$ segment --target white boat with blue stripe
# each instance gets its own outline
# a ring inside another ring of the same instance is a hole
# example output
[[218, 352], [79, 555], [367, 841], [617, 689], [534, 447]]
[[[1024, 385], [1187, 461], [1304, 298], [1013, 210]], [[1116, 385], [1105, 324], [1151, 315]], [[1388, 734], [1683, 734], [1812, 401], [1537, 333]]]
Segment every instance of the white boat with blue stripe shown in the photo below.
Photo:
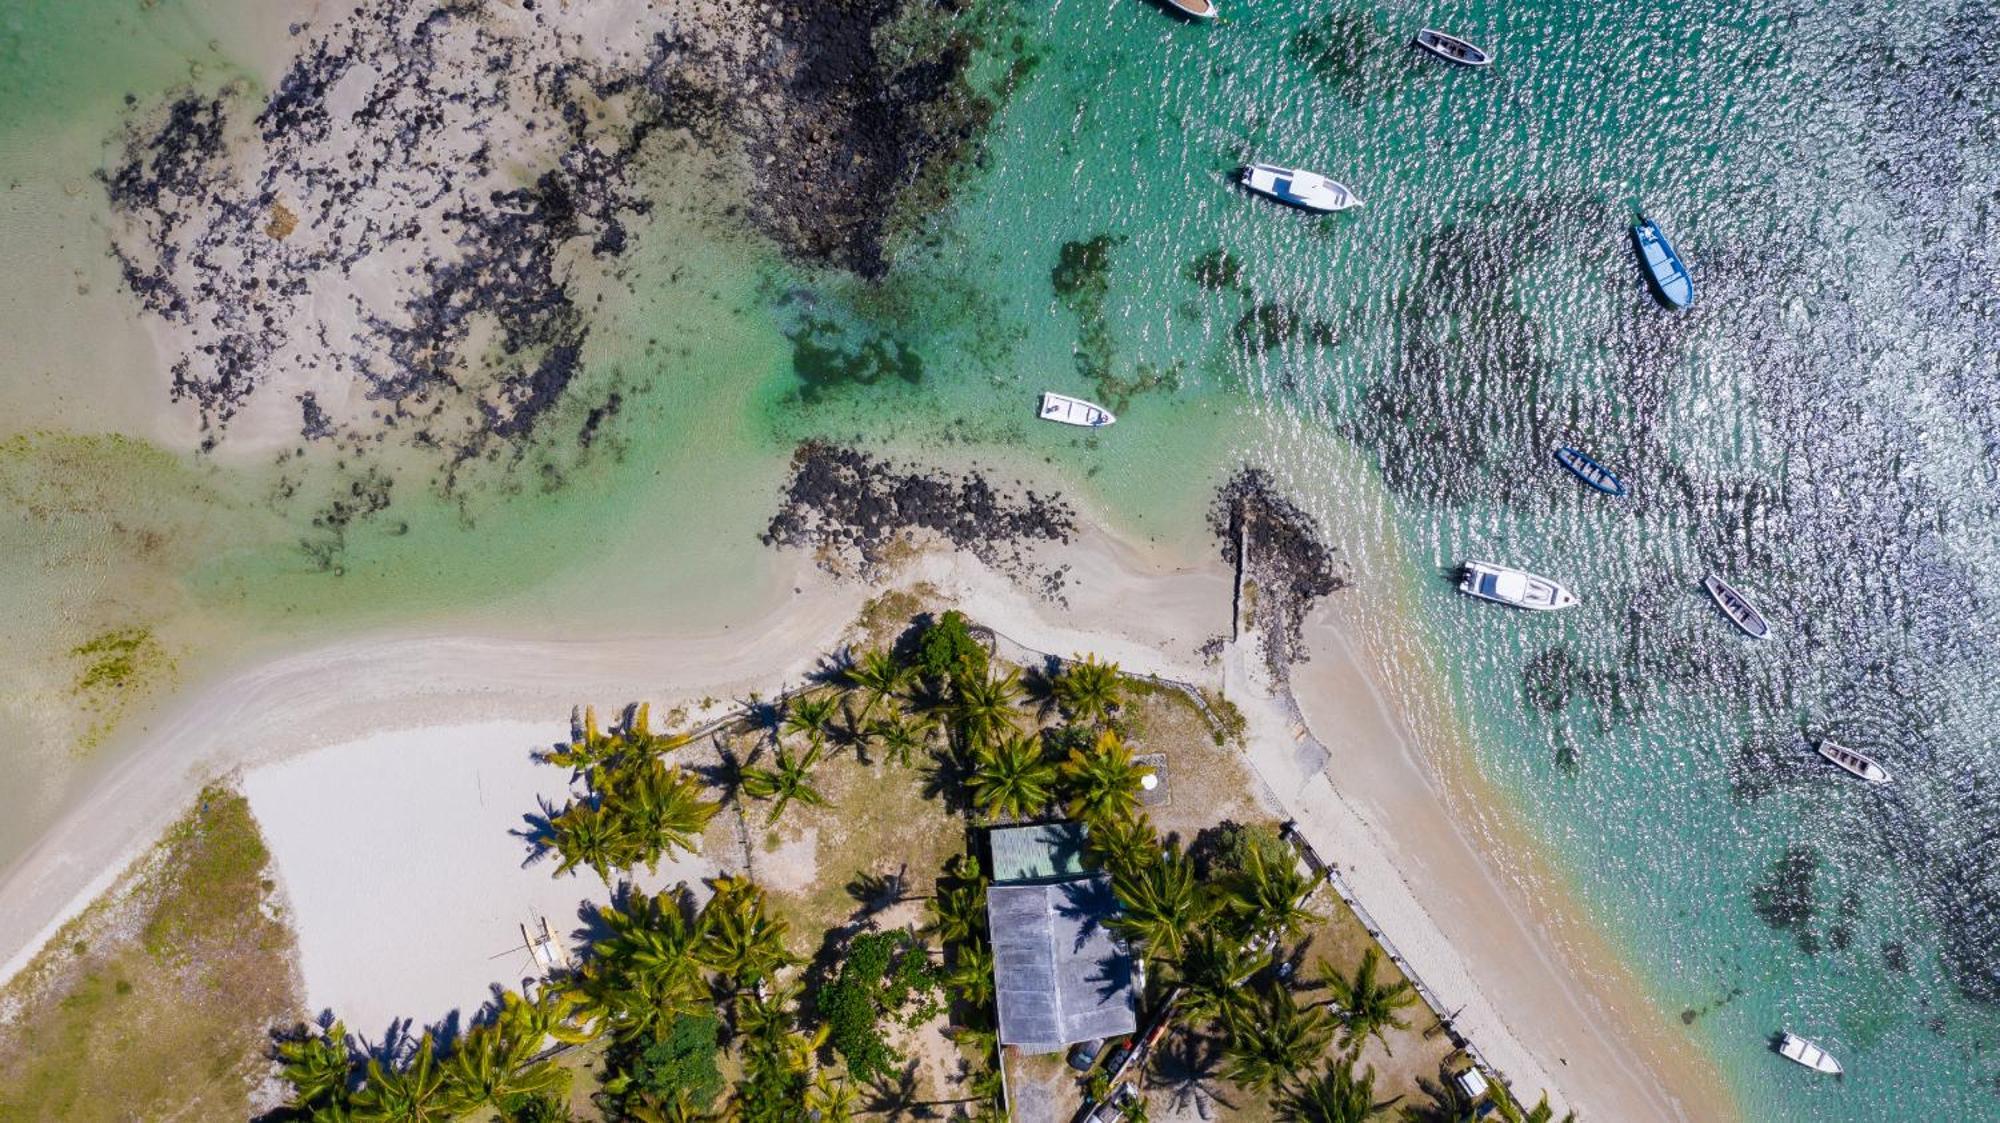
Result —
[[1111, 412], [1091, 402], [1051, 392], [1044, 392], [1040, 398], [1039, 415], [1043, 420], [1089, 428], [1109, 426], [1117, 420]]
[[1335, 212], [1361, 205], [1361, 200], [1346, 186], [1317, 173], [1266, 164], [1251, 164], [1240, 170], [1239, 181], [1248, 189], [1293, 206], [1317, 212]]
[[1464, 564], [1459, 588], [1462, 592], [1477, 598], [1527, 610], [1548, 611], [1573, 607], [1580, 603], [1580, 599], [1558, 582], [1514, 568], [1478, 561], [1469, 561]]

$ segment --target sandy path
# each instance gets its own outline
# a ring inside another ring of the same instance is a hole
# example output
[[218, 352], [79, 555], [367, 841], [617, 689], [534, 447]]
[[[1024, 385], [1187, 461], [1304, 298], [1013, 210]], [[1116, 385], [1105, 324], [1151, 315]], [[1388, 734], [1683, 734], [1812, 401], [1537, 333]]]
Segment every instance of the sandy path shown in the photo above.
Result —
[[[1070, 566], [1066, 608], [1044, 602], [963, 555], [927, 554], [906, 572], [1019, 642], [1053, 652], [1094, 651], [1132, 669], [1227, 686], [1251, 722], [1251, 761], [1324, 855], [1338, 862], [1386, 932], [1451, 1008], [1465, 1007], [1458, 1024], [1526, 1093], [1547, 1086], [1597, 1120], [1722, 1120], [1735, 1116], [1716, 1074], [1643, 998], [1631, 977], [1526, 854], [1453, 823], [1469, 806], [1484, 822], [1506, 824], [1508, 817], [1478, 802], [1491, 793], [1445, 790], [1403, 713], [1382, 703], [1374, 653], [1357, 650], [1333, 612], [1322, 613], [1306, 631], [1316, 658], [1296, 676], [1301, 706], [1336, 758], [1326, 774], [1300, 775], [1289, 713], [1259, 690], [1242, 651], [1231, 648], [1218, 668], [1198, 655], [1204, 641], [1228, 633], [1231, 577], [1217, 562], [1186, 567], [1093, 532], [1050, 556]], [[742, 625], [699, 635], [552, 642], [501, 637], [393, 636], [360, 639], [282, 658], [228, 677], [188, 701], [0, 882], [0, 949], [9, 975], [60, 920], [82, 906], [167, 824], [201, 782], [215, 775], [386, 731], [492, 721], [559, 722], [575, 703], [650, 699], [657, 705], [796, 682], [838, 638], [867, 592], [801, 571], [798, 592], [773, 605], [747, 607]], [[1543, 888], [1531, 899], [1512, 889], [1526, 880]]]

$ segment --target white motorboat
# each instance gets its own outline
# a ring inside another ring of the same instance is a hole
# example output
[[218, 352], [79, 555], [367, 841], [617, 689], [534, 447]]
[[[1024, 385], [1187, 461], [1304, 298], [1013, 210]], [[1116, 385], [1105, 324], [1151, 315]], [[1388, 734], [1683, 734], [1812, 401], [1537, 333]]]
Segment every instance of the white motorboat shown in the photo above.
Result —
[[1091, 402], [1051, 392], [1044, 392], [1040, 399], [1039, 416], [1043, 420], [1090, 428], [1104, 427], [1113, 424], [1117, 420], [1111, 412]]
[[1213, 0], [1160, 0], [1171, 11], [1195, 20], [1211, 20], [1218, 16], [1219, 10]]
[[1317, 173], [1264, 164], [1253, 164], [1242, 168], [1238, 181], [1251, 190], [1296, 207], [1319, 212], [1335, 212], [1361, 205], [1361, 200], [1346, 186]]
[[1786, 1058], [1816, 1071], [1838, 1076], [1843, 1074], [1843, 1069], [1839, 1062], [1816, 1043], [1786, 1031], [1781, 1033], [1777, 1051]]
[[1558, 582], [1517, 569], [1479, 561], [1468, 561], [1464, 566], [1460, 584], [1461, 591], [1474, 597], [1529, 610], [1546, 611], [1572, 607], [1580, 603], [1579, 598]]
[[1815, 744], [1815, 748], [1824, 758], [1859, 778], [1875, 784], [1885, 784], [1892, 780], [1891, 774], [1882, 766], [1866, 755], [1830, 740], [1822, 739]]

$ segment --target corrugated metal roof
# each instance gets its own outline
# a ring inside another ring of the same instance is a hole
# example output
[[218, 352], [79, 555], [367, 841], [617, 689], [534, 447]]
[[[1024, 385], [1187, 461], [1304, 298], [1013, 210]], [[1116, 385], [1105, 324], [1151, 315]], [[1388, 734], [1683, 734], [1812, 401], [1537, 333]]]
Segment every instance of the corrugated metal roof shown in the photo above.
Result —
[[1058, 822], [990, 830], [988, 835], [994, 882], [1003, 884], [1018, 882], [1078, 877], [1087, 873], [1082, 860], [1085, 830], [1079, 822]]
[[1103, 924], [1118, 909], [1107, 876], [1101, 875], [1058, 883], [990, 885], [987, 897], [993, 951], [1000, 1041], [1032, 1053], [1055, 1052], [1074, 1042], [1135, 1032], [1139, 982], [1137, 961]]

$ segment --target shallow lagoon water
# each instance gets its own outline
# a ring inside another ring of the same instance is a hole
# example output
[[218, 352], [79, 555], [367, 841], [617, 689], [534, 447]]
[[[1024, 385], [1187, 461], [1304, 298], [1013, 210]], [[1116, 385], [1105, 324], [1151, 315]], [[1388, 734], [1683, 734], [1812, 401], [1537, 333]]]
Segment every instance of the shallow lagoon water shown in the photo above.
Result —
[[[691, 236], [681, 215], [640, 236], [632, 290], [600, 314], [590, 379], [630, 393], [588, 456], [555, 444], [451, 502], [410, 487], [391, 517], [354, 532], [336, 576], [298, 550], [300, 512], [237, 496], [220, 531], [213, 551], [168, 559], [177, 613], [325, 627], [474, 612], [587, 627], [641, 603], [664, 618], [719, 613], [764, 581], [755, 534], [795, 441], [830, 436], [955, 461], [969, 456], [1057, 476], [1131, 534], [1205, 551], [1201, 518], [1215, 482], [1244, 461], [1271, 465], [1362, 568], [1400, 564], [1420, 615], [1362, 614], [1454, 685], [1483, 770], [1506, 792], [1659, 1000], [1719, 1061], [1748, 1119], [1879, 1120], [1980, 1117], [2000, 1111], [2000, 758], [1990, 667], [2000, 635], [1986, 574], [2000, 558], [1994, 457], [2000, 443], [1995, 304], [1996, 58], [1979, 4], [1745, 8], [1720, 4], [1228, 6], [1215, 26], [1184, 25], [1141, 0], [1062, 1], [997, 21], [982, 65], [1018, 75], [977, 167], [877, 286], [782, 264], [752, 239]], [[1509, 614], [1454, 595], [1446, 571], [1468, 554], [1515, 562], [1572, 583], [1586, 606], [1554, 619]], [[1326, 219], [1287, 211], [1237, 191], [1229, 172], [1249, 159], [1296, 163], [1343, 179], [1366, 204]], [[1640, 208], [1662, 222], [1694, 266], [1698, 304], [1669, 314], [1645, 293], [1625, 233]], [[1121, 423], [1094, 435], [1034, 423], [1029, 404], [1043, 388], [1107, 399]], [[1772, 617], [1777, 634], [1761, 645], [1736, 635], [1698, 590], [1708, 571], [1724, 572]], [[1423, 22], [1461, 32], [1498, 55], [1490, 72], [1454, 71], [1402, 46]], [[1820, 734], [1879, 753], [1899, 782], [1880, 792], [1846, 782], [1807, 747]], [[1626, 476], [1634, 495], [1612, 502], [1583, 490], [1547, 459], [1555, 444], [1578, 444]], [[1764, 1048], [1781, 1026], [1818, 1038], [1848, 1065], [1844, 1082], [1818, 1081]], [[161, 32], [135, 72], [173, 82], [205, 36]], [[116, 100], [84, 98], [95, 126], [6, 118], [10, 137], [116, 127]], [[49, 99], [83, 96], [59, 83], [13, 83]], [[1342, 485], [1357, 460], [1384, 486]]]

